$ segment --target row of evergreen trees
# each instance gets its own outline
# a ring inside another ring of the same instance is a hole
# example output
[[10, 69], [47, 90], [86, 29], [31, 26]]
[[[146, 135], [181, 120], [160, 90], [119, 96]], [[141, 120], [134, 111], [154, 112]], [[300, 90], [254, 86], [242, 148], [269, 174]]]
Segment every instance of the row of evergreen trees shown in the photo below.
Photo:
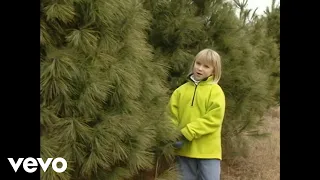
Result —
[[[184, 82], [194, 55], [200, 50], [207, 47], [217, 50], [222, 56], [223, 72], [220, 84], [226, 93], [227, 103], [226, 117], [223, 132], [224, 159], [231, 159], [236, 155], [245, 155], [248, 135], [255, 136], [260, 134], [256, 130], [260, 123], [262, 113], [279, 98], [279, 21], [280, 7], [274, 7], [266, 12], [266, 16], [259, 18], [245, 8], [245, 2], [235, 1], [242, 10], [237, 15], [235, 6], [231, 2], [222, 0], [120, 0], [115, 1], [99, 0], [42, 0], [41, 5], [40, 23], [41, 103], [41, 158], [62, 157], [68, 161], [68, 170], [60, 175], [49, 168], [45, 173], [41, 172], [41, 179], [50, 180], [60, 179], [64, 180], [127, 179], [145, 179], [152, 178], [172, 179], [178, 175], [173, 162], [174, 150], [171, 145], [178, 133], [164, 115], [169, 96], [174, 89]], [[161, 166], [165, 161], [167, 166]]]

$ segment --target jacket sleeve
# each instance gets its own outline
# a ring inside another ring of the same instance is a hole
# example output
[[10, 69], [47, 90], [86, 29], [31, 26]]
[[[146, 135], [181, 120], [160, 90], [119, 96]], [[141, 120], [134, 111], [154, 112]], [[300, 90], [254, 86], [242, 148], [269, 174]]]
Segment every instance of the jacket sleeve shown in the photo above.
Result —
[[178, 106], [179, 94], [178, 90], [175, 90], [172, 94], [170, 98], [169, 102], [167, 106], [167, 111], [169, 118], [174, 124], [174, 125], [178, 126], [179, 122], [178, 113]]
[[215, 132], [222, 124], [225, 112], [225, 96], [220, 86], [216, 86], [212, 88], [211, 95], [210, 94], [208, 106], [206, 112], [202, 117], [198, 118], [190, 123], [188, 123], [185, 127], [181, 129], [181, 133], [190, 141], [191, 141], [204, 135]]

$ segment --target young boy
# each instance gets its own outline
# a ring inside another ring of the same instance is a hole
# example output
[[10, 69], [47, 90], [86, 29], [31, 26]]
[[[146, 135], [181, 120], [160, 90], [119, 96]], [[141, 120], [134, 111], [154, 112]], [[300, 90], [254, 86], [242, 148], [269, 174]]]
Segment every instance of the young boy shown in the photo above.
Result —
[[181, 141], [176, 144], [177, 150], [177, 158], [181, 171], [184, 180], [220, 180], [220, 162], [222, 158], [221, 135], [221, 131], [225, 110], [225, 99], [224, 92], [218, 84], [221, 76], [221, 62], [219, 54], [215, 51], [210, 49], [204, 49], [197, 54], [191, 67], [191, 72], [186, 83], [177, 88], [172, 95], [168, 107], [170, 118], [175, 125], [179, 128], [182, 136]]

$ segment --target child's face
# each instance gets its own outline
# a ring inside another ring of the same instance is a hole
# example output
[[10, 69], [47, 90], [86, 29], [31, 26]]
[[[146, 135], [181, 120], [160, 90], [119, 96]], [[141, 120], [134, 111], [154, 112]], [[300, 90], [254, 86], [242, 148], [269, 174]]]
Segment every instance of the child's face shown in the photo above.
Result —
[[206, 62], [200, 60], [196, 60], [194, 64], [193, 71], [194, 78], [197, 80], [201, 80], [208, 77], [212, 75], [213, 71], [214, 68], [213, 68], [212, 64], [210, 64]]

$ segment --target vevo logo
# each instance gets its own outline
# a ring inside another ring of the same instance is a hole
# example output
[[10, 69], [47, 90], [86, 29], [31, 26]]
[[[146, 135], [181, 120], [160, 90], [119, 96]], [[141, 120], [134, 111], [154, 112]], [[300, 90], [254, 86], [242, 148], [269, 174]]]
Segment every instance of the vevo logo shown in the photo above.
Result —
[[[52, 169], [56, 172], [59, 173], [60, 173], [64, 172], [67, 168], [67, 163], [65, 159], [60, 157], [53, 160], [53, 158], [48, 158], [45, 163], [42, 159], [43, 158], [32, 158], [30, 157], [25, 159], [23, 158], [19, 158], [17, 162], [14, 161], [13, 158], [8, 158], [9, 162], [16, 173], [23, 161], [23, 168], [26, 172], [31, 173], [35, 172], [37, 169], [38, 168], [33, 166], [38, 166], [38, 162], [45, 173], [50, 164], [52, 164]], [[62, 163], [62, 167], [58, 168], [57, 165], [58, 162]], [[51, 162], [52, 160], [52, 163]]]

